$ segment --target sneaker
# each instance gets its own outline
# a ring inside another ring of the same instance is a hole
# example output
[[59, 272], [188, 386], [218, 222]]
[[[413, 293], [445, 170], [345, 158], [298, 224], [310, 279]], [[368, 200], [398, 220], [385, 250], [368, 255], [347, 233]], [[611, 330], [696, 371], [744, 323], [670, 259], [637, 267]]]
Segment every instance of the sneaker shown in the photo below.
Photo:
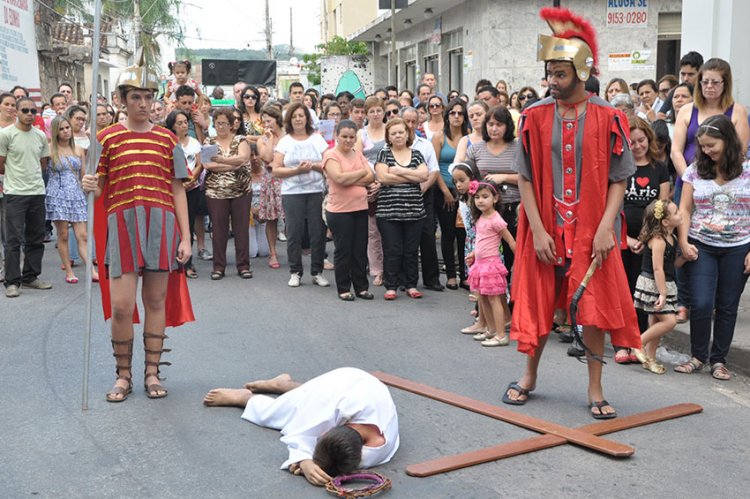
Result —
[[301, 283], [301, 277], [299, 274], [295, 273], [290, 273], [290, 278], [288, 282], [288, 286], [291, 287], [299, 287]]
[[23, 287], [35, 289], [40, 290], [47, 290], [52, 289], [52, 284], [42, 281], [38, 278], [28, 283], [23, 283]]
[[5, 293], [6, 297], [10, 298], [14, 298], [20, 296], [20, 293], [17, 285], [9, 285], [6, 289]]
[[281, 242], [286, 242], [287, 240], [287, 236], [283, 232], [279, 232], [277, 239]]
[[315, 284], [321, 287], [328, 287], [330, 284], [328, 280], [323, 276], [323, 274], [312, 275], [312, 280], [313, 284]]
[[202, 260], [207, 261], [209, 261], [213, 259], [213, 255], [212, 254], [209, 250], [205, 249], [201, 249], [198, 253], [198, 257]]

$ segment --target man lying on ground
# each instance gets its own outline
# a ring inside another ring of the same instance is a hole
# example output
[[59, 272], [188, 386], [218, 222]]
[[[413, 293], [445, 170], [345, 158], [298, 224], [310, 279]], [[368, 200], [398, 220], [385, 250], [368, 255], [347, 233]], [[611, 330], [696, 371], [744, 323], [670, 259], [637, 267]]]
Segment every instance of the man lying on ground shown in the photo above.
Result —
[[[315, 485], [323, 485], [336, 476], [349, 473], [356, 469], [373, 467], [388, 462], [399, 447], [398, 419], [395, 406], [386, 386], [370, 374], [355, 368], [339, 368], [319, 376], [303, 384], [296, 382], [286, 373], [271, 379], [249, 382], [241, 389], [216, 388], [208, 392], [203, 401], [205, 406], [236, 406], [244, 409], [242, 418], [260, 426], [280, 430], [282, 435], [281, 440], [289, 448], [289, 458], [280, 466], [296, 475], [304, 475], [309, 482]], [[280, 394], [276, 399], [259, 393]]]

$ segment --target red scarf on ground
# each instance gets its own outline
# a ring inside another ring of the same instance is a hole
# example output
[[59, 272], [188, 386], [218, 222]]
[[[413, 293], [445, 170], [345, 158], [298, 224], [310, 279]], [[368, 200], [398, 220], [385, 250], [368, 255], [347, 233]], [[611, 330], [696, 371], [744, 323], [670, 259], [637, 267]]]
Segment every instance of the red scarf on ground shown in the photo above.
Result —
[[[620, 111], [589, 102], [587, 105], [582, 146], [582, 166], [577, 223], [567, 290], [563, 290], [566, 310], [590, 263], [593, 239], [605, 209], [607, 193], [612, 138], [615, 138], [614, 153], [621, 154], [624, 140], [629, 140], [627, 120]], [[540, 338], [549, 334], [555, 307], [555, 266], [540, 263], [534, 249], [532, 232], [524, 211], [520, 209], [517, 234], [517, 252], [513, 270], [512, 297], [514, 304], [512, 320], [511, 338], [518, 341], [518, 350], [534, 356]], [[578, 324], [595, 326], [611, 333], [612, 342], [618, 346], [640, 348], [641, 344], [637, 320], [619, 250], [616, 246], [593, 276], [579, 304]], [[552, 126], [555, 110], [555, 102], [530, 108], [524, 114], [521, 144], [531, 159], [534, 192], [544, 229], [554, 237], [556, 226], [552, 164]]]

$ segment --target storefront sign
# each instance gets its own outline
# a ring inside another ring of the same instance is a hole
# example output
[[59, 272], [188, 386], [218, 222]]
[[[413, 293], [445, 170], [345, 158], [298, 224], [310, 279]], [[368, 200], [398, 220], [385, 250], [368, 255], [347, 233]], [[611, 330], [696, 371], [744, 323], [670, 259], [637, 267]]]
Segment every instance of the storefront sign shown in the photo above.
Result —
[[648, 21], [648, 0], [607, 0], [607, 15], [606, 24], [607, 28], [642, 28], [647, 27]]
[[655, 68], [655, 63], [651, 59], [652, 51], [643, 49], [630, 52], [608, 53], [608, 71], [653, 71]]
[[2, 5], [2, 22], [0, 22], [0, 88], [7, 91], [17, 84], [28, 88], [33, 91], [38, 91], [40, 85], [38, 59], [36, 45], [33, 6], [32, 0], [3, 0]]

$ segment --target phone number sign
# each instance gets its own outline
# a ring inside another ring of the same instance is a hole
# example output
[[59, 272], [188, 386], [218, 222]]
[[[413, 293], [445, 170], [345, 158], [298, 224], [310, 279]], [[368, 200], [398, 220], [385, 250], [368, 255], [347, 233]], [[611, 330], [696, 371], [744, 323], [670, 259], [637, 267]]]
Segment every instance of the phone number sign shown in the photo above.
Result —
[[609, 28], [632, 28], [647, 27], [648, 23], [648, 0], [607, 0], [607, 19], [606, 26]]

